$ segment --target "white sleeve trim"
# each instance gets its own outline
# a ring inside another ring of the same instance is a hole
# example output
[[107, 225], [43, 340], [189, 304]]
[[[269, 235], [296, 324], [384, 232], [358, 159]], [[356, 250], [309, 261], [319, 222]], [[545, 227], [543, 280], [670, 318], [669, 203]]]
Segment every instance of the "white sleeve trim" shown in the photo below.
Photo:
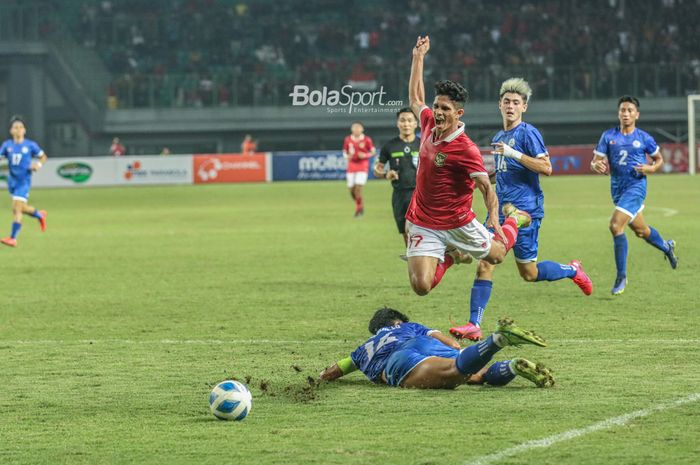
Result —
[[424, 103], [423, 106], [420, 108], [419, 113], [419, 118], [421, 113], [422, 115], [422, 113], [427, 107], [427, 109], [431, 108], [426, 105]]
[[602, 158], [606, 158], [607, 156], [607, 154], [602, 153], [596, 150], [593, 151], [593, 152], [595, 156], [602, 157]]
[[549, 153], [545, 151], [545, 152], [537, 154], [535, 157], [536, 158], [541, 158], [547, 156], [549, 156]]
[[427, 333], [427, 335], [430, 335], [434, 333], [441, 333], [441, 331], [434, 329], [430, 329]]
[[660, 146], [657, 145], [657, 147], [655, 151], [651, 154], [648, 156], [653, 157], [654, 157], [659, 154], [660, 150]]
[[488, 177], [489, 176], [487, 172], [473, 172], [475, 173], [470, 173], [470, 178], [473, 178], [479, 176], [484, 176]]

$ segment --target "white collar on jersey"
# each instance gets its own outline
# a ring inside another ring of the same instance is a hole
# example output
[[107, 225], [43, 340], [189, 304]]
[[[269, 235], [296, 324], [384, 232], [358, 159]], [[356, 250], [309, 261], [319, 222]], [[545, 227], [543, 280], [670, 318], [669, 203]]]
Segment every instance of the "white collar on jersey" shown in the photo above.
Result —
[[465, 125], [462, 121], [458, 123], [458, 128], [446, 137], [444, 139], [436, 141], [434, 140], [436, 127], [432, 129], [432, 133], [431, 140], [434, 145], [444, 142], [448, 142], [447, 143], [451, 142], [455, 139], [462, 133], [464, 133]]

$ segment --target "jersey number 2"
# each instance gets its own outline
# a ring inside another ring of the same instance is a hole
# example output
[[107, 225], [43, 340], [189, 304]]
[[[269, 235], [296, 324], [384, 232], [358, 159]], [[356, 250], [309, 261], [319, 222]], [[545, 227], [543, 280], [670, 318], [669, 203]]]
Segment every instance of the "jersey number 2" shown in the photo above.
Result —
[[628, 155], [628, 152], [625, 150], [621, 150], [620, 153], [620, 159], [618, 164], [621, 165], [626, 165], [626, 159]]

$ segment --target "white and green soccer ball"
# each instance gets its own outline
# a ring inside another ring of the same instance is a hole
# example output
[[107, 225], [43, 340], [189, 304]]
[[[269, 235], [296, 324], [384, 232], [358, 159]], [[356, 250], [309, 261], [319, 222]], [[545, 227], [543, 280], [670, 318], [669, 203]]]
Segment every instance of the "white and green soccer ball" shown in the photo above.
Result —
[[252, 395], [248, 388], [241, 382], [232, 380], [227, 380], [221, 382], [214, 387], [209, 397], [209, 403], [211, 411], [218, 419], [240, 421], [245, 419], [250, 413], [252, 406]]

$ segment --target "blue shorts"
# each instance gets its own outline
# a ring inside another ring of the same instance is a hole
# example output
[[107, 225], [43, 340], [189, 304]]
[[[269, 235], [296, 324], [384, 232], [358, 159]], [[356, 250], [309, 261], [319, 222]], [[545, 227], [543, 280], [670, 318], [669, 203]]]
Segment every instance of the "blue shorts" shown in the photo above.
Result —
[[388, 385], [398, 387], [400, 386], [403, 380], [412, 370], [426, 359], [432, 357], [455, 358], [459, 355], [459, 350], [449, 347], [431, 336], [420, 336], [407, 341], [394, 351], [387, 361], [384, 371]]
[[615, 208], [631, 218], [630, 221], [636, 217], [638, 213], [642, 211], [644, 207], [644, 202], [646, 195], [646, 183], [639, 182], [629, 186], [623, 190], [621, 189], [617, 189], [613, 190], [612, 195]]
[[18, 180], [12, 177], [8, 177], [7, 183], [9, 192], [14, 200], [21, 200], [27, 202], [31, 185], [31, 178], [22, 179]]
[[519, 228], [516, 243], [513, 248], [513, 252], [515, 257], [516, 262], [525, 263], [537, 261], [538, 253], [538, 241], [539, 231], [541, 224], [541, 219], [532, 219], [531, 225], [526, 228]]
[[[542, 219], [536, 219], [532, 218], [531, 225], [526, 228], [519, 228], [516, 243], [513, 248], [513, 252], [516, 262], [521, 263], [527, 263], [537, 261], [538, 255], [538, 237]], [[501, 225], [505, 219], [505, 216], [500, 216], [499, 221]]]

